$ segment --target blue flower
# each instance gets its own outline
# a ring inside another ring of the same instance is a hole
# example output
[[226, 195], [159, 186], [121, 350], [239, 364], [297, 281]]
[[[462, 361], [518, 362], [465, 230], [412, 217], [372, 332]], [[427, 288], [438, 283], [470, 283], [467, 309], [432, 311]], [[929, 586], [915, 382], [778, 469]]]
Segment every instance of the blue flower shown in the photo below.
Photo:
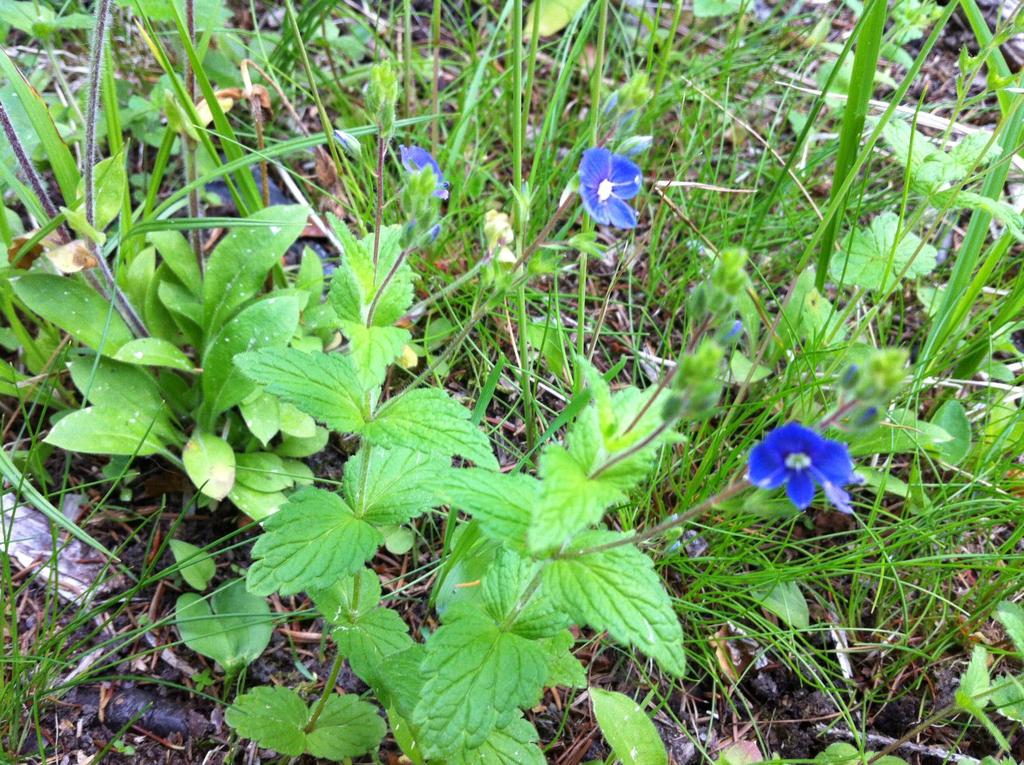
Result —
[[861, 483], [863, 479], [853, 472], [853, 464], [846, 445], [823, 438], [816, 432], [797, 423], [789, 423], [773, 430], [750, 453], [748, 478], [755, 486], [765, 489], [773, 489], [785, 484], [789, 498], [797, 508], [804, 510], [813, 500], [816, 484], [822, 486], [826, 497], [837, 509], [845, 513], [852, 513], [848, 493], [842, 489], [848, 484]]
[[641, 188], [642, 176], [640, 168], [630, 160], [603, 148], [595, 148], [584, 151], [579, 170], [580, 191], [586, 210], [597, 223], [625, 229], [635, 228], [637, 221], [634, 209], [624, 201], [635, 196]]
[[445, 179], [438, 164], [426, 150], [416, 146], [410, 146], [400, 145], [401, 164], [410, 172], [417, 172], [426, 167], [430, 167], [436, 177], [436, 188], [433, 195], [441, 199], [447, 199], [449, 195], [449, 184]]

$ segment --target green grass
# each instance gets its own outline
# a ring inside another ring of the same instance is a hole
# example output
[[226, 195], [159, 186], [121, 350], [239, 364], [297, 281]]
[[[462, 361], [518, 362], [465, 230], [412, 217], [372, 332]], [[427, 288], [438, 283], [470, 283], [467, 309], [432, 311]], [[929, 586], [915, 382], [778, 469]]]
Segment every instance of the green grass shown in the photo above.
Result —
[[[834, 709], [821, 724], [862, 734], [883, 705], [900, 695], [914, 698], [923, 718], [941, 709], [940, 678], [960, 675], [974, 642], [991, 640], [993, 606], [1024, 591], [1022, 446], [1021, 354], [992, 333], [1021, 318], [1021, 244], [1005, 233], [996, 241], [984, 213], [924, 208], [869, 120], [865, 132], [833, 103], [808, 92], [823, 62], [855, 57], [845, 35], [850, 15], [830, 5], [791, 15], [783, 4], [767, 18], [694, 20], [666, 1], [639, 26], [624, 3], [590, 2], [562, 34], [530, 44], [515, 22], [526, 15], [519, 0], [501, 6], [434, 3], [442, 39], [434, 50], [430, 11], [415, 14], [405, 2], [378, 21], [332, 3], [301, 3], [274, 32], [227, 28], [199, 37], [200, 91], [239, 85], [236, 63], [247, 56], [268, 72], [305, 117], [310, 137], [303, 137], [276, 98], [262, 156], [363, 231], [372, 229], [374, 153], [361, 88], [373, 56], [399, 60], [403, 90], [398, 142], [432, 146], [453, 183], [442, 234], [432, 251], [414, 257], [424, 295], [439, 292], [483, 257], [483, 214], [494, 207], [513, 213], [519, 254], [546, 229], [598, 126], [592, 106], [641, 71], [657, 86], [636, 131], [654, 135], [654, 149], [640, 160], [648, 183], [639, 203], [641, 229], [610, 242], [605, 259], [561, 249], [555, 273], [531, 278], [470, 327], [486, 288], [475, 278], [433, 303], [414, 329], [449, 328], [425, 356], [430, 379], [475, 401], [489, 391], [484, 420], [503, 464], [531, 468], [537, 446], [561, 435], [562, 414], [580, 394], [571, 353], [589, 353], [603, 370], [624, 363], [616, 381], [652, 385], [660, 360], [673, 361], [697, 328], [686, 301], [726, 245], [749, 250], [752, 294], [743, 353], [772, 370], [765, 380], [732, 379], [712, 419], [683, 427], [687, 441], [664, 453], [648, 486], [607, 518], [622, 529], [641, 529], [706, 499], [744, 471], [748, 450], [771, 428], [789, 419], [815, 420], [834, 403], [836, 379], [859, 345], [914, 348], [914, 366], [895, 403], [928, 420], [944, 401], [958, 400], [972, 421], [973, 448], [955, 468], [921, 445], [858, 459], [886, 488], [858, 492], [857, 514], [848, 525], [831, 526], [829, 513], [797, 517], [763, 494], [725, 504], [687, 527], [704, 551], [694, 558], [660, 540], [650, 546], [675, 596], [691, 662], [686, 680], [672, 686], [641, 657], [581, 642], [581, 656], [599, 652], [601, 678], [627, 687], [704, 749], [694, 719], [714, 712], [724, 736], [737, 724], [768, 754], [773, 743], [773, 707], [750, 690], [761, 660], [782, 668], [806, 689], [820, 691]], [[133, 561], [103, 574], [123, 577], [114, 592], [71, 603], [59, 599], [52, 581], [0, 559], [3, 645], [0, 661], [0, 760], [22, 750], [44, 758], [43, 737], [69, 688], [129, 677], [142, 684], [163, 682], [136, 666], [178, 639], [165, 608], [153, 624], [137, 619], [156, 586], [175, 592], [179, 579], [153, 553], [163, 548], [188, 505], [147, 513], [124, 501], [91, 458], [49, 453], [40, 406], [59, 398], [74, 404], [72, 389], [52, 370], [32, 397], [5, 398], [5, 427], [22, 453], [17, 465], [57, 508], [66, 494], [88, 491], [95, 501], [80, 528]], [[157, 58], [123, 10], [116, 10], [102, 119], [150, 179], [135, 189], [130, 221], [108, 245], [115, 273], [131, 265], [146, 231], [213, 225], [170, 216], [186, 206], [183, 158], [169, 130], [157, 126], [148, 146], [129, 114], [132, 96], [149, 97], [157, 76], [170, 92], [184, 93], [182, 25], [139, 17]], [[780, 314], [803, 267], [832, 259], [850, 229], [884, 211], [898, 211], [922, 238], [938, 247], [951, 233], [950, 257], [929, 276], [882, 293], [832, 285], [824, 292], [836, 310], [827, 331], [796, 337]], [[882, 61], [903, 106], [998, 131], [1004, 159], [974, 171], [966, 186], [992, 197], [1022, 173], [1009, 162], [1024, 138], [1024, 97], [992, 90], [953, 99], [911, 96], [917, 67], [941, 53], [935, 43], [952, 7], [929, 37], [910, 77]], [[257, 207], [255, 129], [243, 102], [202, 132], [199, 185], [230, 175], [243, 208]], [[420, 521], [416, 546], [395, 602], [415, 609], [446, 550], [447, 512]], [[58, 105], [70, 73], [53, 70], [53, 57], [21, 51], [15, 60], [81, 145], [77, 109]], [[318, 131], [327, 123], [361, 136], [362, 159], [341, 158], [335, 189], [312, 177], [310, 148], [326, 140]], [[14, 311], [6, 281], [1, 290], [14, 349], [29, 357], [63, 359], [59, 336]], [[754, 592], [795, 582], [811, 607], [811, 625], [797, 630], [760, 608]], [[544, 239], [556, 243], [593, 228], [580, 208], [572, 205]], [[955, 739], [921, 737], [952, 749], [983, 740], [966, 716], [947, 716]], [[246, 562], [242, 539], [230, 535], [211, 543], [226, 569]], [[746, 645], [753, 661], [732, 675], [720, 656], [725, 643]], [[3, 190], [6, 207], [42, 212], [29, 187]], [[54, 48], [84, 62], [86, 36], [63, 31]], [[823, 9], [834, 24], [830, 48], [806, 42]], [[929, 313], [916, 287], [950, 285]], [[36, 112], [26, 128], [45, 144], [54, 137]], [[860, 106], [869, 95], [895, 106], [893, 88], [861, 89]], [[546, 354], [521, 330], [525, 322], [542, 325]], [[518, 216], [514, 191], [524, 183], [529, 215]], [[322, 29], [341, 23], [342, 42], [324, 43]], [[974, 32], [987, 43], [974, 3], [967, 3]], [[293, 600], [278, 617], [285, 623], [305, 606]], [[654, 180], [689, 182], [689, 186], [653, 191]], [[570, 360], [565, 370], [552, 367], [553, 347]], [[868, 116], [888, 120], [892, 113], [867, 106]], [[571, 740], [541, 742], [560, 754]], [[393, 180], [400, 170], [393, 153], [386, 168]], [[22, 502], [33, 498], [24, 486], [11, 489]], [[230, 687], [205, 691], [230, 699]]]

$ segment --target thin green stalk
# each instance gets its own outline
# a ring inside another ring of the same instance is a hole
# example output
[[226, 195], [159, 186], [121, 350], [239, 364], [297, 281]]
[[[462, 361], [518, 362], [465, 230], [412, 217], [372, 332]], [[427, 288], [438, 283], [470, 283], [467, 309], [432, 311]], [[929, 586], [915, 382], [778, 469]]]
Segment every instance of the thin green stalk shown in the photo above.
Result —
[[433, 74], [431, 86], [432, 104], [432, 112], [434, 116], [430, 124], [432, 153], [436, 156], [440, 144], [438, 115], [440, 114], [439, 92], [440, 86], [440, 38], [441, 0], [434, 0], [431, 17], [431, 40], [433, 63]]
[[[186, 181], [190, 183], [194, 181], [198, 173], [197, 156], [197, 143], [188, 134], [183, 134], [182, 141], [184, 152]], [[185, 86], [191, 104], [196, 104], [197, 89], [195, 72], [189, 56], [185, 56]], [[185, 0], [186, 29], [190, 45], [194, 48], [196, 39], [195, 10], [195, 0]], [[199, 229], [190, 229], [187, 237], [201, 272], [204, 268], [202, 254], [201, 237]], [[188, 213], [190, 218], [197, 220], [201, 217], [200, 197], [198, 188], [190, 188], [188, 195]]]
[[841, 194], [838, 211], [829, 221], [822, 240], [817, 262], [816, 285], [820, 291], [824, 287], [838, 229], [843, 219], [842, 212], [845, 206], [844, 184], [856, 160], [869, 103], [872, 95], [880, 48], [887, 15], [887, 0], [871, 0], [858, 33], [849, 93], [843, 116], [839, 146], [832, 186], [833, 201]]

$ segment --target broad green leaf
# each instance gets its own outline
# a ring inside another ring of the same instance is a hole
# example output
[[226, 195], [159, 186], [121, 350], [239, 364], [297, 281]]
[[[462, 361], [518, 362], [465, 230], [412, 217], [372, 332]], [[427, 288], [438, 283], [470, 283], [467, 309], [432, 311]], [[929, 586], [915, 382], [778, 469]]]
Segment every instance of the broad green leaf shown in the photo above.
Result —
[[277, 492], [291, 487], [294, 483], [294, 478], [289, 473], [284, 459], [275, 454], [265, 452], [237, 453], [235, 457], [236, 471], [236, 482], [256, 491], [268, 493]]
[[541, 483], [530, 475], [504, 473], [476, 468], [449, 471], [444, 477], [440, 493], [445, 503], [470, 514], [478, 521], [484, 534], [520, 553], [526, 553], [526, 536], [531, 520], [532, 509], [538, 499]]
[[136, 414], [128, 417], [123, 409], [99, 405], [84, 408], [63, 416], [54, 426], [43, 441], [71, 452], [94, 454], [129, 455], [146, 456], [164, 451], [164, 444], [158, 436], [153, 418], [145, 418]]
[[401, 524], [440, 504], [438, 488], [452, 470], [449, 460], [404, 448], [386, 449], [364, 445], [346, 462], [342, 483], [342, 493], [356, 515], [374, 525]]
[[[531, 34], [535, 23], [538, 25], [538, 35], [543, 36], [553, 35], [564, 29], [578, 12], [587, 5], [587, 0], [535, 0], [530, 5], [524, 25], [524, 33], [528, 38]], [[539, 13], [539, 18], [535, 21], [534, 15]]]
[[269, 643], [272, 631], [272, 624], [269, 606], [264, 598], [253, 595], [246, 591], [243, 580], [235, 579], [221, 587], [208, 599], [191, 592], [178, 597], [175, 614], [175, 623], [186, 645], [193, 650], [216, 661], [228, 671], [238, 671], [257, 659]]
[[111, 356], [124, 345], [133, 339], [133, 335], [118, 312], [94, 290], [77, 278], [32, 272], [19, 274], [11, 283], [15, 293], [30, 311], [55, 324], [85, 345], [105, 355]]
[[537, 747], [538, 735], [533, 725], [521, 716], [504, 726], [495, 729], [478, 748], [454, 752], [445, 759], [446, 765], [543, 765], [547, 762], [542, 751]]
[[933, 206], [943, 209], [947, 207], [965, 208], [984, 211], [1006, 227], [1011, 235], [1019, 242], [1024, 242], [1024, 216], [1009, 203], [998, 199], [993, 199], [984, 195], [965, 190], [949, 191], [932, 194], [931, 201]]
[[955, 400], [948, 400], [937, 410], [931, 419], [931, 423], [943, 429], [952, 439], [937, 444], [937, 449], [943, 460], [951, 465], [958, 465], [969, 453], [971, 446], [971, 427], [962, 404]]
[[285, 687], [261, 686], [237, 697], [225, 716], [225, 720], [240, 735], [255, 740], [263, 747], [294, 757], [305, 754], [336, 761], [365, 754], [377, 748], [386, 731], [386, 726], [375, 707], [353, 695], [330, 694], [316, 723], [310, 726], [316, 703], [308, 708], [296, 692]]
[[[704, 18], [738, 14], [746, 0], [694, 0], [694, 16], [698, 18]], [[747, 0], [748, 8], [753, 4]]]
[[197, 590], [204, 590], [212, 579], [216, 570], [215, 563], [212, 556], [194, 545], [181, 540], [173, 539], [168, 542], [174, 558], [180, 567], [179, 572], [187, 584]]
[[991, 700], [996, 712], [1007, 718], [1020, 722], [1024, 722], [1024, 678], [1004, 674], [995, 679], [992, 686]]
[[304, 229], [308, 215], [308, 208], [297, 205], [287, 206], [275, 205], [257, 212], [245, 219], [244, 223], [232, 229], [218, 244], [208, 259], [203, 286], [203, 327], [210, 334], [225, 323], [236, 310], [261, 290], [266, 276]]
[[548, 658], [548, 675], [545, 681], [545, 687], [562, 686], [573, 688], [582, 688], [587, 685], [586, 672], [583, 666], [572, 652], [575, 643], [575, 639], [569, 629], [559, 631], [554, 635], [540, 641], [546, 650]]
[[634, 700], [620, 693], [590, 687], [589, 692], [595, 716], [603, 734], [618, 759], [625, 765], [667, 765], [668, 759], [664, 745], [652, 722]]
[[481, 615], [467, 613], [457, 620], [442, 626], [427, 641], [422, 670], [427, 679], [411, 720], [420, 732], [421, 743], [430, 756], [444, 756], [468, 748], [476, 748], [485, 742], [494, 730], [507, 725], [517, 718], [519, 708], [532, 706], [539, 698], [547, 672], [547, 661], [542, 647], [535, 642], [501, 630], [490, 620]]
[[994, 616], [1003, 626], [1018, 652], [1024, 655], [1024, 608], [1017, 604], [1009, 601], [1001, 601], [997, 606]]
[[290, 403], [280, 403], [279, 408], [280, 429], [283, 434], [300, 438], [312, 438], [316, 432], [316, 423], [314, 419]]
[[142, 368], [103, 358], [81, 356], [72, 360], [68, 365], [72, 380], [76, 387], [89, 403], [119, 410], [124, 418], [133, 417], [149, 423], [153, 421], [156, 435], [169, 440], [177, 436], [170, 423], [165, 396], [151, 373]]
[[214, 435], [197, 430], [182, 450], [182, 459], [186, 472], [193, 483], [202, 494], [217, 500], [225, 498], [235, 483], [236, 465], [235, 454], [228, 442]]
[[[668, 595], [649, 558], [631, 545], [627, 544], [600, 552], [552, 560], [543, 571], [543, 587], [554, 603], [577, 623], [586, 623], [598, 630], [607, 630], [615, 640], [635, 646], [655, 659], [670, 674], [681, 676], [685, 669], [685, 657], [682, 647], [682, 631]], [[622, 540], [623, 536], [614, 532], [596, 531], [581, 534], [568, 549], [568, 553]]]
[[384, 382], [388, 366], [398, 358], [411, 337], [408, 330], [392, 326], [377, 326], [367, 327], [362, 323], [341, 321], [342, 331], [349, 340], [350, 347], [349, 352], [361, 377], [364, 387], [368, 388], [380, 385]]
[[[332, 277], [329, 300], [340, 320], [366, 325], [370, 305], [379, 285], [383, 284], [402, 252], [402, 225], [384, 226], [381, 231], [377, 267], [373, 265], [373, 249], [374, 233], [357, 242], [342, 224], [333, 218], [334, 226], [342, 242], [344, 255]], [[377, 303], [373, 318], [373, 325], [386, 327], [395, 323], [410, 306], [413, 298], [413, 272], [407, 260], [399, 265]]]
[[850, 452], [853, 457], [875, 454], [887, 454], [912, 453], [922, 449], [938, 452], [944, 445], [952, 440], [952, 436], [937, 424], [926, 422], [917, 418], [913, 412], [905, 409], [894, 409], [882, 425], [856, 437], [850, 444]]
[[255, 521], [262, 521], [277, 512], [287, 501], [287, 497], [281, 491], [269, 492], [262, 492], [251, 488], [236, 481], [228, 495], [228, 499], [244, 514]]
[[265, 298], [243, 309], [214, 336], [202, 358], [204, 407], [211, 418], [242, 402], [256, 387], [234, 364], [234, 356], [260, 348], [284, 348], [296, 330], [299, 319], [299, 308], [297, 300], [290, 296]]
[[285, 436], [273, 450], [278, 455], [288, 458], [301, 458], [311, 456], [318, 453], [324, 449], [329, 439], [329, 431], [324, 428], [317, 428], [313, 436], [308, 438], [303, 438], [291, 436]]
[[361, 429], [361, 433], [370, 443], [388, 448], [405, 447], [441, 456], [461, 456], [474, 462], [480, 467], [497, 469], [498, 463], [491, 450], [488, 438], [470, 419], [470, 411], [438, 388], [423, 388], [407, 392], [381, 406], [370, 421]]
[[[127, 174], [124, 163], [123, 152], [119, 154], [102, 160], [96, 164], [94, 170], [95, 198], [95, 228], [100, 231], [104, 230], [116, 219], [122, 208], [127, 188]], [[83, 198], [84, 206], [84, 187], [79, 185], [79, 198]]]
[[387, 551], [395, 555], [404, 555], [410, 551], [414, 545], [416, 536], [412, 529], [405, 526], [385, 526], [380, 528], [384, 537], [384, 546]]
[[841, 340], [845, 338], [846, 331], [842, 324], [840, 314], [835, 310], [830, 301], [815, 288], [815, 274], [812, 268], [801, 273], [794, 286], [790, 299], [783, 309], [783, 320], [780, 325], [780, 329], [784, 330], [789, 344], [796, 345], [804, 341]]
[[115, 360], [134, 365], [164, 367], [190, 372], [196, 371], [190, 359], [177, 347], [173, 343], [160, 338], [151, 337], [132, 340], [123, 345], [113, 356]]
[[260, 390], [254, 392], [239, 405], [240, 412], [249, 430], [260, 442], [263, 446], [267, 446], [272, 438], [280, 431], [280, 412], [277, 398]]
[[788, 625], [800, 629], [806, 629], [809, 625], [809, 613], [807, 604], [803, 594], [796, 582], [789, 581], [753, 591], [752, 596], [754, 600], [781, 619]]
[[869, 226], [854, 231], [851, 236], [844, 240], [842, 254], [832, 260], [831, 273], [833, 278], [845, 284], [858, 286], [869, 290], [888, 291], [894, 289], [902, 274], [911, 279], [929, 274], [936, 266], [937, 251], [910, 231], [904, 230], [900, 233], [900, 219], [895, 213], [887, 212], [874, 218]]
[[338, 496], [320, 489], [306, 488], [291, 496], [285, 506], [265, 521], [265, 534], [258, 538], [251, 552], [255, 562], [248, 572], [247, 582], [249, 590], [260, 595], [278, 591], [284, 596], [305, 590], [326, 588], [340, 577], [351, 575], [360, 569], [365, 561], [372, 557], [383, 540], [379, 532], [364, 521], [355, 517], [350, 507]]
[[278, 396], [333, 429], [343, 433], [360, 432], [365, 422], [366, 397], [351, 359], [338, 354], [304, 353], [291, 349], [246, 353], [236, 357], [234, 361], [246, 376], [265, 386], [267, 392]]
[[506, 625], [506, 629], [521, 636], [532, 639], [553, 637], [570, 625], [568, 619], [541, 590], [534, 593], [524, 608], [517, 610], [518, 604], [534, 582], [539, 570], [539, 563], [519, 555], [502, 546], [497, 551], [492, 564], [481, 578], [481, 603], [485, 612], [496, 623]]
[[181, 232], [173, 230], [149, 232], [147, 238], [155, 247], [166, 265], [188, 291], [198, 299], [202, 296], [203, 285], [202, 277], [197, 259], [187, 239]]
[[[363, 569], [354, 576], [346, 577], [324, 590], [312, 590], [310, 594], [317, 608], [335, 628], [332, 634], [340, 652], [347, 658], [354, 672], [372, 687], [380, 683], [382, 671], [387, 667], [386, 658], [410, 647], [414, 643], [408, 634], [408, 626], [395, 611], [378, 606], [381, 593], [379, 579], [373, 571]], [[354, 585], [359, 581], [358, 594]]]

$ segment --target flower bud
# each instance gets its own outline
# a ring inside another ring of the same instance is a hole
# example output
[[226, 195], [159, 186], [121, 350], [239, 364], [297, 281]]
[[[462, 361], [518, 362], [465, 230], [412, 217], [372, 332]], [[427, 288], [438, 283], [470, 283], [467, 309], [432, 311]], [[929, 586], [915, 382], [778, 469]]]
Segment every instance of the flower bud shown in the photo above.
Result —
[[361, 155], [361, 145], [357, 138], [348, 132], [336, 128], [333, 134], [336, 142], [342, 149], [345, 153], [354, 158], [359, 158]]
[[484, 231], [488, 252], [492, 252], [500, 246], [507, 246], [514, 242], [514, 232], [508, 214], [492, 209], [485, 212], [484, 225]]
[[729, 247], [724, 249], [719, 253], [719, 257], [711, 276], [711, 280], [713, 285], [731, 298], [735, 298], [745, 287], [747, 283], [747, 276], [745, 267], [748, 255], [745, 249], [738, 247]]
[[390, 61], [386, 60], [381, 63], [373, 66], [370, 71], [366, 102], [368, 110], [372, 116], [381, 133], [385, 138], [390, 137], [393, 131], [395, 118], [395, 106], [398, 96], [398, 79]]
[[844, 372], [840, 380], [840, 386], [846, 390], [853, 390], [856, 386], [861, 376], [859, 364], [851, 364]]
[[721, 365], [724, 354], [723, 349], [713, 340], [705, 339], [694, 353], [685, 354], [680, 357], [672, 384], [673, 397], [680, 400], [679, 404], [666, 404], [666, 413], [669, 406], [678, 407], [675, 411], [677, 416], [684, 414], [693, 417], [709, 414], [711, 410], [717, 402], [721, 393], [721, 385], [719, 378]]
[[635, 135], [627, 138], [620, 144], [618, 153], [627, 156], [634, 156], [645, 152], [649, 150], [653, 143], [653, 136], [649, 135]]
[[880, 349], [874, 351], [864, 364], [862, 374], [856, 388], [857, 396], [866, 401], [870, 401], [887, 403], [895, 394], [896, 390], [905, 378], [908, 353], [902, 349]]

